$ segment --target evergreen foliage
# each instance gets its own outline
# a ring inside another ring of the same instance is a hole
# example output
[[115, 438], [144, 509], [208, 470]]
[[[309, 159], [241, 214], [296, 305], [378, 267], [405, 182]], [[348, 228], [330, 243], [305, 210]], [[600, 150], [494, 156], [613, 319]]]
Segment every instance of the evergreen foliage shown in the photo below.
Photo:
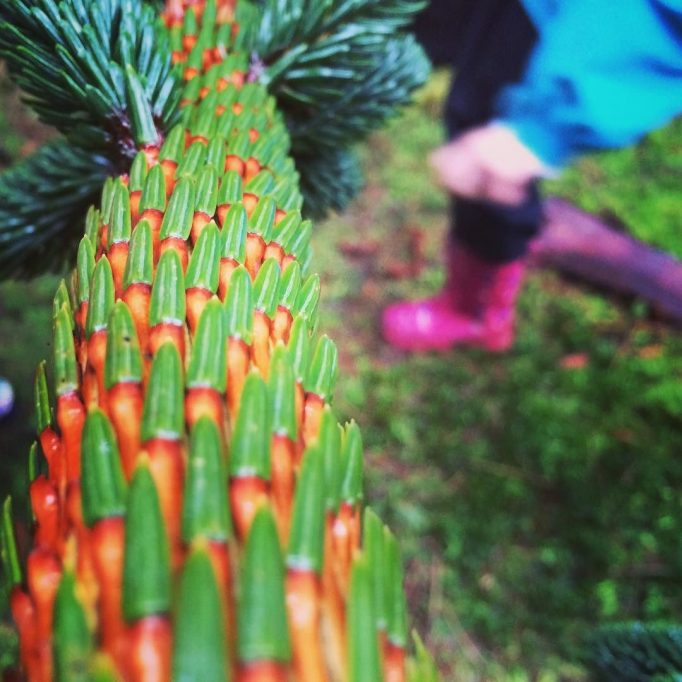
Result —
[[595, 632], [589, 644], [589, 662], [596, 678], [605, 682], [668, 682], [682, 679], [682, 625], [677, 624], [636, 622], [603, 626]]
[[329, 211], [342, 211], [360, 190], [363, 183], [362, 173], [357, 156], [352, 150], [342, 149], [336, 152], [330, 152], [322, 156], [301, 154], [297, 158], [297, 166], [301, 169], [300, 188], [304, 198], [304, 208], [307, 216], [314, 218], [322, 217]]
[[[426, 80], [430, 63], [412, 36], [400, 32], [425, 3], [418, 0], [262, 0], [256, 8], [240, 4], [240, 12], [261, 14], [258, 18], [245, 15], [240, 23], [248, 28], [240, 37], [241, 46], [258, 57], [253, 70], [276, 97], [292, 137], [292, 153], [297, 164], [308, 201], [306, 208], [318, 213], [331, 209], [341, 210], [353, 196], [355, 191], [345, 191], [333, 202], [324, 201], [335, 195], [327, 191], [311, 195], [310, 190], [320, 184], [319, 175], [335, 179], [340, 165], [340, 150], [358, 141], [380, 126], [395, 110], [396, 106], [407, 102], [412, 91]], [[308, 158], [313, 155], [319, 160], [312, 169], [308, 164]], [[348, 183], [347, 190], [360, 184]], [[352, 167], [346, 158], [344, 168]]]
[[57, 127], [69, 140], [54, 143], [0, 177], [0, 278], [31, 275], [62, 266], [82, 228], [85, 211], [96, 197], [106, 174], [126, 170], [139, 145], [157, 142], [174, 121], [182, 88], [172, 68], [167, 33], [157, 17], [158, 6], [138, 0], [102, 0], [94, 3], [81, 0], [9, 0], [0, 4], [0, 54], [6, 61], [10, 75], [24, 91], [27, 102], [45, 123]]
[[66, 135], [73, 144], [89, 150], [104, 151], [111, 158], [128, 162], [135, 153], [137, 145], [156, 142], [163, 130], [167, 129], [176, 113], [180, 90], [172, 68], [167, 34], [157, 19], [154, 7], [139, 0], [101, 0], [94, 2], [79, 0], [9, 0], [0, 4], [0, 55], [6, 59], [10, 74], [26, 93], [28, 102], [44, 122], [57, 128]]
[[47, 269], [57, 270], [63, 266], [73, 244], [83, 233], [83, 217], [88, 207], [97, 201], [104, 181], [111, 172], [111, 165], [105, 157], [77, 149], [62, 139], [47, 144], [32, 156], [0, 175], [0, 279], [16, 276], [31, 276], [41, 274]]
[[[69, 253], [70, 239], [78, 234], [88, 202], [109, 163], [113, 172], [124, 171], [140, 145], [158, 143], [175, 120], [183, 88], [172, 65], [168, 34], [157, 16], [161, 2], [137, 0], [8, 0], [0, 4], [0, 56], [5, 58], [10, 73], [43, 122], [57, 127], [80, 152], [70, 150], [65, 143], [54, 145], [0, 179], [0, 277], [31, 274], [63, 264], [55, 251]], [[341, 211], [357, 193], [363, 181], [351, 145], [382, 124], [428, 75], [428, 60], [412, 37], [400, 32], [425, 3], [421, 0], [261, 0], [254, 3], [240, 0], [238, 7], [240, 30], [237, 48], [252, 54], [251, 76], [276, 96], [292, 139], [291, 152], [301, 177], [305, 213], [318, 218], [331, 210]], [[25, 201], [30, 192], [34, 201]]]

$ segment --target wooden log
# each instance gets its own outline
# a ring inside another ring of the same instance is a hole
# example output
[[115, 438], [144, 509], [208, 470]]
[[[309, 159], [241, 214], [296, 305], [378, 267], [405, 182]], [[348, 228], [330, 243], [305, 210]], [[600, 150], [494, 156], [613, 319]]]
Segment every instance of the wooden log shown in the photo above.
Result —
[[561, 199], [549, 198], [545, 205], [545, 224], [541, 233], [531, 244], [531, 258], [540, 265], [546, 265], [574, 275], [592, 283], [629, 295], [638, 296], [648, 301], [658, 313], [682, 325], [682, 261], [609, 226], [597, 217], [581, 210]]

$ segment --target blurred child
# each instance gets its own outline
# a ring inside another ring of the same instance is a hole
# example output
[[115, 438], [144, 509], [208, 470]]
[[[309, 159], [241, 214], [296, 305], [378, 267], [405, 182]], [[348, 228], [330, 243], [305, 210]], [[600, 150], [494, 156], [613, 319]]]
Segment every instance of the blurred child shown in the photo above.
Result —
[[[441, 292], [431, 298], [397, 303], [385, 309], [382, 322], [384, 336], [393, 346], [412, 351], [447, 349], [460, 344], [480, 346], [492, 351], [506, 351], [514, 342], [514, 313], [530, 242], [540, 229], [543, 215], [537, 180], [555, 173], [575, 155], [588, 150], [626, 146], [682, 111], [682, 0], [628, 0], [622, 4], [601, 0], [482, 0], [473, 6], [454, 0], [435, 0], [416, 26], [418, 34], [432, 56], [453, 58], [456, 75], [445, 106], [445, 121], [450, 142], [434, 152], [430, 160], [440, 182], [457, 199], [452, 203], [446, 282]], [[446, 50], [445, 16], [465, 21], [466, 28], [457, 50]]]

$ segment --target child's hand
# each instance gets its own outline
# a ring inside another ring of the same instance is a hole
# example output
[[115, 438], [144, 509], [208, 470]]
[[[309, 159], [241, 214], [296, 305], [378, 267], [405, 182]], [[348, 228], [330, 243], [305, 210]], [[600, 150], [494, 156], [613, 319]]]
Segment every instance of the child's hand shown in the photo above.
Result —
[[550, 169], [529, 149], [520, 141], [511, 128], [499, 123], [491, 123], [464, 134], [434, 151], [430, 158], [431, 164], [436, 171], [440, 183], [452, 193], [466, 198], [515, 205], [522, 203], [526, 197], [529, 183], [536, 178], [550, 174]]

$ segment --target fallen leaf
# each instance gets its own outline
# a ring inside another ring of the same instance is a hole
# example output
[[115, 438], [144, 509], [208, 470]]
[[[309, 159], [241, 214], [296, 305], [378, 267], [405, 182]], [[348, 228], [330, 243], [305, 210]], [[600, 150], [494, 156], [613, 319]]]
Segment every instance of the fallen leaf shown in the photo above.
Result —
[[660, 357], [664, 351], [664, 347], [660, 344], [652, 344], [644, 347], [640, 349], [638, 354], [640, 358], [645, 359], [654, 359]]
[[386, 262], [383, 269], [383, 273], [388, 277], [392, 279], [399, 279], [397, 280], [412, 278], [414, 275], [414, 271], [413, 264], [408, 261], [402, 261], [397, 259], [393, 259]]
[[364, 240], [359, 242], [343, 241], [338, 243], [338, 249], [343, 256], [350, 258], [361, 258], [373, 256], [377, 254], [380, 245], [377, 240]]
[[585, 353], [580, 352], [565, 355], [559, 362], [560, 367], [571, 370], [584, 369], [589, 363], [589, 356]]

